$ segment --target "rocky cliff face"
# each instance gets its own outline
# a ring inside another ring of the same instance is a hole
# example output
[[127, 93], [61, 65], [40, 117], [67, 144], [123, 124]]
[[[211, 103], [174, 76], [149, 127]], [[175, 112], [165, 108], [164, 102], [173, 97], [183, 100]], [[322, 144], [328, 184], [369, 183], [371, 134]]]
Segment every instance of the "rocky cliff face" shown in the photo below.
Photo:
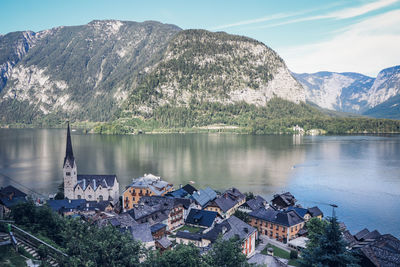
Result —
[[108, 20], [106, 21], [93, 21], [86, 25], [67, 27], [60, 27], [36, 33], [31, 32], [11, 33], [0, 38], [2, 90], [0, 96], [1, 120], [5, 122], [22, 122], [29, 123], [40, 117], [49, 116], [82, 120], [103, 121], [116, 117], [122, 107], [131, 111], [149, 114], [154, 108], [168, 104], [183, 106], [193, 99], [224, 104], [234, 103], [242, 101], [264, 107], [268, 101], [275, 96], [297, 103], [305, 101], [304, 89], [292, 76], [282, 59], [273, 50], [261, 43], [249, 38], [221, 33], [213, 33], [202, 30], [182, 30], [176, 26], [151, 21], [140, 23]]
[[[369, 77], [356, 73], [344, 73], [322, 72], [311, 74], [293, 74], [306, 90], [306, 99], [324, 108], [334, 110], [368, 115], [373, 116], [374, 112], [369, 111], [382, 103], [385, 107], [391, 106], [383, 103], [390, 100], [391, 104], [396, 104], [394, 98], [400, 94], [400, 66], [395, 66], [381, 71], [376, 78]], [[379, 117], [385, 117], [382, 107], [379, 112]], [[388, 118], [394, 118], [391, 114]]]
[[218, 102], [224, 104], [236, 103], [242, 101], [259, 106], [265, 106], [268, 101], [275, 96], [297, 103], [305, 101], [304, 89], [291, 75], [282, 59], [273, 50], [261, 43], [249, 38], [221, 33], [214, 33], [202, 30], [186, 30], [181, 32], [171, 40], [161, 60], [155, 68], [149, 69], [145, 81], [131, 92], [130, 99], [130, 107], [148, 113], [158, 106], [169, 104], [176, 106], [186, 105], [193, 100], [204, 102]]

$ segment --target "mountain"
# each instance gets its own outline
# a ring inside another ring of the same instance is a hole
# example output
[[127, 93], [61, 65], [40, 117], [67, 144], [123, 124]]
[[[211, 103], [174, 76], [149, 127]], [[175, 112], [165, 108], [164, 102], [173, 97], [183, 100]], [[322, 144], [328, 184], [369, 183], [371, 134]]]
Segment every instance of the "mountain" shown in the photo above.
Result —
[[[310, 74], [297, 74], [293, 73], [293, 75], [303, 86], [306, 90], [306, 100], [312, 102], [323, 108], [344, 112], [348, 112], [370, 116], [384, 118], [397, 118], [395, 112], [398, 101], [400, 93], [400, 65], [381, 70], [376, 78], [369, 77], [358, 73], [347, 73], [321, 72]], [[394, 111], [389, 108], [394, 106]]]
[[[135, 85], [138, 78], [142, 75], [144, 70], [158, 62], [170, 39], [182, 29], [176, 26], [150, 21], [140, 23], [109, 20], [105, 21], [93, 21], [86, 25], [67, 27], [60, 27], [36, 33], [11, 33], [2, 37], [0, 45], [8, 54], [2, 54], [1, 62], [7, 71], [2, 71], [2, 79], [5, 84], [0, 95], [0, 108], [2, 115], [1, 120], [7, 122], [19, 122], [30, 123], [45, 116], [52, 116], [83, 120], [102, 121], [110, 119]], [[28, 42], [26, 35], [34, 37], [34, 41]]]
[[260, 42], [246, 37], [231, 35], [222, 32], [214, 33], [202, 30], [182, 30], [177, 26], [151, 21], [141, 23], [111, 20], [89, 22], [87, 25], [55, 28], [36, 33], [32, 32], [10, 33], [1, 37], [0, 44], [2, 70], [1, 75], [0, 109], [1, 113], [0, 121], [7, 123], [19, 122], [30, 123], [40, 120], [64, 119], [98, 121], [107, 121], [118, 116], [121, 111], [150, 116], [152, 111], [162, 106], [171, 104], [179, 106], [186, 105], [194, 99], [204, 102], [216, 102], [224, 104], [242, 102], [263, 106], [273, 97], [277, 97], [298, 103], [305, 101], [304, 89], [291, 75], [284, 62], [277, 53]]
[[296, 103], [305, 102], [304, 88], [292, 77], [283, 61], [276, 52], [259, 42], [250, 38], [228, 34], [220, 32], [215, 33], [202, 30], [186, 30], [178, 33], [170, 42], [162, 58], [155, 68], [148, 72], [142, 84], [132, 90], [129, 100], [130, 109], [142, 111], [147, 114], [159, 106], [167, 105], [184, 106], [192, 101], [209, 102], [215, 102], [226, 104], [244, 102], [264, 107], [272, 97], [279, 97]]

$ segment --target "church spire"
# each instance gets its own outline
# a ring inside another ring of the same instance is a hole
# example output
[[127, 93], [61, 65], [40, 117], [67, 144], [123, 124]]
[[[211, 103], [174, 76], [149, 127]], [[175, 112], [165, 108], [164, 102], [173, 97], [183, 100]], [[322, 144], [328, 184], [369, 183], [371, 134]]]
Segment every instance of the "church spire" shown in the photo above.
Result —
[[67, 136], [66, 149], [66, 153], [64, 161], [64, 166], [67, 160], [71, 161], [69, 162], [73, 164], [74, 164], [74, 159], [72, 145], [70, 131], [70, 126], [68, 121], [67, 132]]

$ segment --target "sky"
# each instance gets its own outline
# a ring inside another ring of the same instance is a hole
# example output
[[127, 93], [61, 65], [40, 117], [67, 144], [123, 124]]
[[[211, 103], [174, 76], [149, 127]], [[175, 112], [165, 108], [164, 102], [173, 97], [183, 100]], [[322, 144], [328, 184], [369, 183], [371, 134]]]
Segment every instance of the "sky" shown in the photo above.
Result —
[[291, 71], [299, 73], [323, 71], [346, 72], [356, 72], [375, 77], [381, 69], [400, 64], [400, 0], [290, 0], [277, 1], [263, 0], [230, 1], [218, 0], [187, 1], [117, 0], [0, 0], [0, 34], [4, 35], [9, 32], [26, 30], [39, 31], [59, 26], [82, 25], [96, 19], [110, 19], [136, 21], [156, 20], [165, 23], [174, 24], [184, 29], [196, 28], [242, 35], [257, 39], [278, 52], [285, 61]]

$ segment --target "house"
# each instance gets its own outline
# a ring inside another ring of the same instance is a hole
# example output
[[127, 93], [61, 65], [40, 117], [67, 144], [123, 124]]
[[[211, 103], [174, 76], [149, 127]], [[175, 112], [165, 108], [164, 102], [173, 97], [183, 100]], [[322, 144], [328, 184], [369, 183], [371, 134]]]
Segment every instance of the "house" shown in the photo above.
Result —
[[19, 203], [22, 203], [27, 201], [27, 195], [23, 192], [13, 186], [10, 185], [0, 189], [0, 219], [2, 218], [11, 211], [11, 207]]
[[195, 200], [196, 204], [200, 205], [199, 206], [199, 208], [203, 208], [207, 206], [206, 205], [217, 197], [217, 195], [215, 191], [209, 187], [204, 188], [206, 189], [202, 189], [198, 191], [193, 192], [191, 198]]
[[158, 240], [164, 237], [166, 234], [167, 225], [166, 225], [162, 223], [158, 223], [154, 225], [153, 225], [150, 227], [152, 236], [153, 236], [154, 240]]
[[63, 165], [64, 193], [65, 198], [72, 200], [75, 199], [85, 199], [89, 201], [110, 201], [114, 203], [118, 202], [119, 198], [119, 184], [116, 175], [77, 175], [77, 167], [74, 156], [72, 146], [69, 123], [68, 122], [67, 133], [66, 152]]
[[174, 191], [169, 192], [167, 195], [177, 198], [183, 198], [190, 197], [197, 189], [192, 186], [193, 185], [188, 184], [186, 185], [182, 187], [182, 186], [178, 189]]
[[149, 223], [151, 226], [161, 222], [167, 226], [166, 230], [171, 231], [184, 224], [184, 217], [183, 219], [184, 210], [183, 205], [172, 198], [153, 196], [143, 196], [138, 205], [132, 209], [128, 210], [127, 212], [133, 219], [139, 223]]
[[123, 207], [124, 211], [132, 209], [134, 205], [138, 204], [142, 196], [163, 196], [169, 192], [173, 190], [173, 185], [165, 181], [161, 180], [161, 178], [157, 176], [150, 174], [145, 174], [144, 176], [133, 180], [132, 184], [126, 187], [126, 189], [123, 194]]
[[267, 208], [268, 206], [268, 204], [266, 200], [260, 196], [256, 196], [256, 197], [247, 201], [242, 205], [238, 208], [238, 210], [244, 212], [249, 213], [253, 211], [257, 210], [261, 208]]
[[239, 190], [235, 188], [231, 188], [231, 189], [226, 190], [223, 194], [214, 200], [208, 203], [206, 207], [205, 206], [205, 210], [214, 211], [218, 212], [222, 218], [229, 218], [239, 207], [240, 206], [245, 203], [246, 196], [239, 191]]
[[229, 218], [218, 224], [212, 229], [206, 233], [202, 234], [203, 243], [208, 243], [203, 240], [207, 240], [211, 243], [214, 243], [217, 239], [220, 234], [223, 240], [228, 240], [232, 238], [237, 237], [242, 241], [242, 251], [248, 258], [254, 255], [256, 250], [256, 246], [255, 242], [257, 238], [257, 229], [253, 227], [234, 216], [229, 217]]
[[212, 211], [195, 209], [191, 209], [185, 221], [185, 224], [196, 227], [202, 228], [206, 229], [203, 231], [206, 231], [212, 228], [216, 222], [218, 214], [217, 212]]
[[286, 193], [278, 194], [274, 195], [274, 197], [271, 202], [272, 202], [272, 206], [278, 209], [284, 209], [290, 206], [294, 206], [297, 200], [295, 198], [290, 192], [284, 192]]
[[320, 219], [322, 219], [323, 215], [322, 211], [317, 207], [316, 206], [311, 208], [304, 208], [297, 206], [290, 206], [285, 210], [293, 210], [301, 216], [306, 222], [312, 218], [316, 217]]
[[389, 234], [385, 234], [377, 237], [364, 244], [360, 244], [352, 247], [352, 251], [358, 252], [358, 254], [361, 259], [360, 263], [359, 261], [360, 266], [370, 267], [393, 266], [400, 266], [400, 240]]
[[269, 208], [267, 209], [260, 209], [249, 213], [250, 225], [257, 228], [260, 234], [263, 234], [276, 239], [283, 242], [286, 242], [293, 239], [297, 237], [299, 230], [303, 228], [305, 224], [304, 219], [293, 210], [286, 211], [276, 210]]
[[145, 223], [136, 225], [130, 227], [129, 230], [134, 240], [136, 240], [140, 241], [144, 244], [147, 249], [153, 248], [155, 245], [155, 243], [153, 237], [151, 233], [151, 229], [149, 223]]
[[202, 233], [192, 233], [188, 231], [178, 231], [176, 234], [176, 242], [179, 244], [183, 244], [187, 245], [189, 244], [193, 244], [197, 247], [201, 248], [203, 247], [207, 247], [210, 243], [211, 242], [207, 240], [203, 240], [202, 235]]
[[88, 201], [84, 199], [66, 199], [56, 200], [53, 199], [49, 200], [46, 203], [53, 211], [63, 215], [64, 216], [68, 216], [76, 214], [93, 214], [96, 212], [104, 211], [108, 212], [112, 212], [114, 207], [113, 203], [108, 201], [103, 201], [99, 202], [95, 201]]
[[183, 204], [182, 205], [184, 209], [184, 212], [183, 217], [184, 215], [184, 220], [186, 220], [187, 216], [192, 208], [196, 208], [197, 206], [194, 200], [189, 198], [174, 198], [174, 201], [177, 203]]
[[158, 250], [159, 250], [161, 254], [165, 251], [167, 250], [171, 250], [172, 248], [172, 243], [168, 238], [164, 236], [164, 237], [155, 241], [155, 245]]

